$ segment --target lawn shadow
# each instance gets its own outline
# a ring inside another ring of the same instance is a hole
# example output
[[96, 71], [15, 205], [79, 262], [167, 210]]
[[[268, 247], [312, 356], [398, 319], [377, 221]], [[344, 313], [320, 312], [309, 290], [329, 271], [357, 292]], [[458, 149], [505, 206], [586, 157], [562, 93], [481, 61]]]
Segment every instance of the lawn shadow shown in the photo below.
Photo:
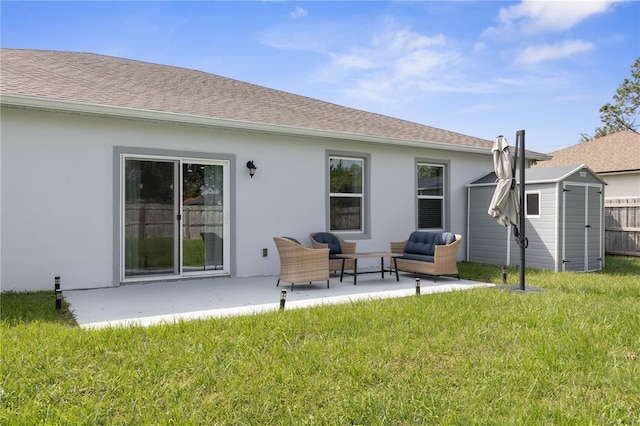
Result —
[[56, 310], [56, 299], [54, 291], [16, 292], [11, 291], [0, 293], [0, 321], [10, 326], [25, 324], [36, 322], [42, 322], [73, 326], [77, 326], [75, 318], [73, 314], [69, 309], [69, 305], [64, 299], [60, 310]]
[[521, 289], [519, 284], [517, 285], [502, 285], [491, 287], [493, 289], [505, 291], [512, 293], [528, 294], [532, 294], [541, 293], [549, 290], [543, 288], [525, 285], [524, 291]]

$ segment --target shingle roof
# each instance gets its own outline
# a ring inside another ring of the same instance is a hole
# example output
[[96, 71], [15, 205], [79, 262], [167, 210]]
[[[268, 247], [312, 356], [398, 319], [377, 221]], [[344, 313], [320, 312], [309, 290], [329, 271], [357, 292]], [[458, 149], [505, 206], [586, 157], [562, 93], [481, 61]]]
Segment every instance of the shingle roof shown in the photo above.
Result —
[[[560, 181], [572, 174], [576, 173], [581, 170], [587, 170], [592, 174], [597, 173], [589, 167], [583, 164], [574, 164], [572, 165], [567, 165], [537, 168], [527, 168], [525, 171], [525, 181], [527, 184], [540, 183], [551, 183]], [[469, 186], [482, 186], [495, 185], [497, 182], [497, 177], [495, 172], [491, 172], [486, 175], [466, 185]], [[516, 174], [516, 182], [520, 183], [520, 176], [518, 171]], [[602, 179], [596, 176], [596, 178], [603, 182]]]
[[640, 134], [629, 131], [621, 131], [619, 132], [578, 144], [550, 153], [554, 157], [549, 161], [540, 162], [534, 167], [545, 167], [586, 163], [595, 173], [602, 173], [640, 170]]
[[0, 49], [0, 93], [39, 99], [61, 100], [83, 103], [233, 120], [248, 122], [389, 138], [409, 141], [432, 142], [487, 149], [493, 147], [491, 141], [373, 113], [357, 110], [318, 100], [251, 84], [195, 70], [87, 53], [15, 49]]

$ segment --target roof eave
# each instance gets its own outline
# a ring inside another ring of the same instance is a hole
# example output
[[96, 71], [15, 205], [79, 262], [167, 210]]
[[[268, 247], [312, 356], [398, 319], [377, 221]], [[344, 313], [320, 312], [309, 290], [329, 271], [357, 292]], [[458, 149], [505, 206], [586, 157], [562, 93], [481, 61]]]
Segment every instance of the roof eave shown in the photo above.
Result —
[[[93, 115], [163, 122], [238, 130], [242, 130], [265, 133], [328, 139], [348, 140], [354, 142], [372, 143], [382, 145], [436, 149], [441, 150], [492, 155], [490, 148], [476, 147], [428, 141], [400, 139], [388, 137], [334, 131], [228, 119], [167, 112], [70, 101], [8, 94], [0, 94], [0, 104], [9, 106], [33, 109], [59, 111]], [[529, 159], [543, 161], [551, 158], [545, 154], [530, 153]]]

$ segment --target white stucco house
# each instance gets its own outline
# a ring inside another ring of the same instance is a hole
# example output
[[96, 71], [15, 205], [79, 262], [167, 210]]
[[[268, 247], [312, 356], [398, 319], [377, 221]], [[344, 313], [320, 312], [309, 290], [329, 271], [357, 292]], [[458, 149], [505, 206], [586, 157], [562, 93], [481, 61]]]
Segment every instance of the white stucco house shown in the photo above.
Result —
[[624, 130], [615, 133], [581, 143], [550, 153], [552, 160], [537, 163], [536, 168], [545, 168], [580, 163], [588, 165], [606, 183], [605, 200], [605, 238], [607, 254], [631, 256], [640, 256], [640, 133]]
[[640, 197], [640, 134], [629, 131], [620, 131], [615, 133], [574, 145], [549, 153], [552, 158], [548, 161], [538, 163], [535, 167], [541, 168], [548, 167], [565, 166], [575, 164], [586, 164], [602, 178], [607, 184], [606, 199]]
[[[308, 245], [310, 232], [331, 231], [357, 243], [358, 251], [388, 251], [389, 242], [404, 239], [415, 229], [439, 229], [465, 234], [467, 221], [466, 184], [492, 171], [491, 141], [274, 90], [194, 70], [84, 53], [11, 49], [0, 50], [1, 149], [0, 284], [2, 291], [52, 289], [54, 277], [60, 275], [63, 289], [98, 288], [152, 280], [185, 280], [204, 277], [243, 277], [277, 275], [280, 265], [272, 237], [291, 236]], [[428, 189], [418, 187], [418, 179], [426, 176], [434, 178]], [[549, 159], [545, 154], [529, 153], [531, 161]], [[463, 261], [466, 251], [464, 239], [458, 258]], [[255, 174], [251, 177], [248, 162], [255, 164]]]

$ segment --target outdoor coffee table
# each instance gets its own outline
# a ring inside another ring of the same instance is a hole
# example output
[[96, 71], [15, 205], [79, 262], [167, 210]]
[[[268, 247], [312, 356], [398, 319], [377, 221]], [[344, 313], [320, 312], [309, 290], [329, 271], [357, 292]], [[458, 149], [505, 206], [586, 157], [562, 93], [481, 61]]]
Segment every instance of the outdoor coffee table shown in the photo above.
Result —
[[399, 281], [397, 262], [396, 258], [402, 256], [402, 253], [380, 252], [368, 252], [366, 253], [357, 253], [341, 254], [337, 254], [336, 257], [342, 258], [342, 266], [341, 271], [340, 282], [343, 281], [345, 262], [348, 259], [354, 259], [354, 285], [358, 284], [357, 283], [357, 279], [358, 271], [357, 269], [358, 259], [371, 258], [381, 258], [381, 275], [384, 280], [384, 258], [387, 257], [393, 259], [396, 277], [396, 280]]

